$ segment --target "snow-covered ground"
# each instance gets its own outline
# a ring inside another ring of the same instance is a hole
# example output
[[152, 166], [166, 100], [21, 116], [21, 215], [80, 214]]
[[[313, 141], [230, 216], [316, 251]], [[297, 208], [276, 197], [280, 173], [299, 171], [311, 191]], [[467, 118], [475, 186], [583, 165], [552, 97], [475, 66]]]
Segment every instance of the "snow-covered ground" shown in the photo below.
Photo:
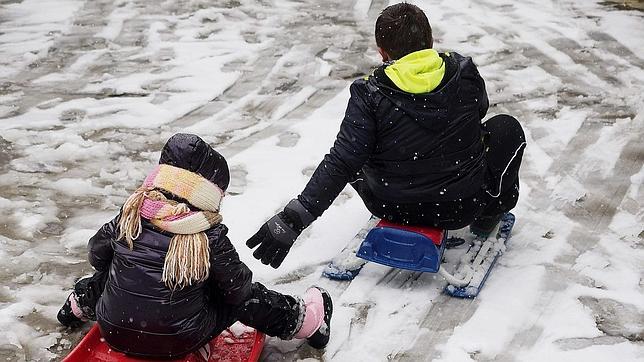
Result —
[[351, 285], [319, 279], [321, 269], [365, 223], [369, 216], [356, 194], [347, 187], [328, 212], [301, 236], [279, 271], [258, 263], [243, 243], [259, 226], [299, 192], [334, 139], [345, 108], [349, 83], [378, 64], [372, 33], [376, 14], [390, 2], [382, 0], [227, 0], [0, 0], [0, 208], [5, 220], [0, 227], [0, 359], [12, 361], [60, 359], [83, 334], [60, 329], [54, 316], [76, 278], [92, 271], [86, 261], [85, 243], [98, 227], [110, 219], [156, 161], [161, 146], [173, 132], [197, 132], [227, 156], [234, 177], [223, 210], [232, 240], [258, 280], [283, 292], [300, 293], [313, 283], [329, 288], [335, 299], [332, 340], [324, 353], [314, 351], [297, 341], [269, 340], [262, 358], [269, 361], [313, 358], [338, 361], [425, 360], [452, 361], [644, 361], [644, 13], [594, 1], [427, 0], [414, 2], [427, 11], [439, 48], [472, 56], [486, 80], [492, 106], [489, 114], [510, 113], [521, 119], [529, 141], [522, 169], [521, 199], [515, 211], [518, 219], [510, 245], [477, 300], [453, 300], [441, 294], [444, 282], [436, 275], [412, 273], [369, 264]]

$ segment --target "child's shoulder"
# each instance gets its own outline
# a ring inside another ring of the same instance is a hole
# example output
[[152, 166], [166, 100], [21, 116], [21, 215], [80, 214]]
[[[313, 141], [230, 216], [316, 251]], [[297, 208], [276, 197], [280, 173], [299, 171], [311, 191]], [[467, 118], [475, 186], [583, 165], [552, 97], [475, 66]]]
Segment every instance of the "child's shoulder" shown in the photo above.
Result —
[[460, 53], [453, 51], [447, 51], [440, 53], [440, 54], [443, 59], [448, 59], [455, 63], [455, 64], [459, 64], [461, 68], [465, 66], [472, 66], [476, 67], [472, 58], [472, 57], [460, 54]]
[[372, 85], [374, 78], [374, 73], [372, 73], [359, 78], [354, 80], [350, 86], [350, 92], [352, 96], [357, 96], [361, 98], [367, 97], [371, 93], [372, 93], [376, 90]]
[[220, 223], [213, 226], [209, 229], [205, 231], [206, 234], [209, 239], [210, 242], [218, 241], [220, 239], [224, 237], [225, 237], [228, 232], [228, 227], [224, 224]]

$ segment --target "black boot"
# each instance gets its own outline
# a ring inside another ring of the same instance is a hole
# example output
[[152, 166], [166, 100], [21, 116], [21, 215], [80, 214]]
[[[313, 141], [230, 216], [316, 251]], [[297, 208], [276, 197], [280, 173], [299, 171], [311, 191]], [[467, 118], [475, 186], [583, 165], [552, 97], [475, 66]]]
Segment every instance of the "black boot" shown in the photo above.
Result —
[[499, 223], [503, 215], [503, 213], [495, 215], [489, 216], [482, 215], [477, 217], [470, 226], [470, 231], [474, 234], [480, 237], [487, 238], [492, 232]]
[[324, 321], [316, 332], [307, 339], [310, 346], [317, 349], [321, 349], [325, 348], [328, 343], [330, 336], [330, 330], [331, 318], [333, 310], [332, 299], [328, 292], [322, 288], [318, 287], [314, 287], [321, 291], [323, 300], [324, 312]]
[[57, 314], [57, 318], [60, 323], [66, 327], [75, 328], [82, 326], [86, 321], [78, 317], [73, 313], [71, 305], [72, 301], [72, 298], [75, 298], [73, 291], [68, 297], [66, 301]]

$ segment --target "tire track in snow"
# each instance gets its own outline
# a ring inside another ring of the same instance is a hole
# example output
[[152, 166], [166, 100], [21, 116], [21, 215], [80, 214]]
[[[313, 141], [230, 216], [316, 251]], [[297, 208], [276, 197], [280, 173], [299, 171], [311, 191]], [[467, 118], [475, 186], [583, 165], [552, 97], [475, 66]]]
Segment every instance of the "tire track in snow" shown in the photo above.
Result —
[[[67, 68], [85, 52], [102, 49], [106, 47], [104, 40], [95, 36], [105, 23], [101, 15], [112, 11], [114, 7], [114, 0], [93, 0], [85, 2], [83, 6], [75, 15], [73, 24], [68, 31], [56, 38], [44, 57], [36, 59], [25, 69], [8, 79], [0, 78], [0, 89], [4, 88], [12, 92], [22, 93], [19, 99], [13, 103], [16, 107], [15, 111], [10, 114], [12, 116], [22, 114], [30, 109], [46, 100], [60, 98], [65, 101], [74, 98], [73, 91], [80, 88], [87, 83], [82, 79], [68, 79], [62, 82], [48, 82], [46, 87], [33, 81], [52, 73], [56, 73], [61, 69]], [[4, 92], [0, 91], [0, 95]]]
[[[230, 69], [244, 69], [241, 78], [221, 95], [208, 104], [178, 119], [172, 126], [206, 130], [209, 124], [215, 125], [221, 119], [238, 119], [243, 126], [234, 130], [240, 135], [221, 140], [220, 148], [227, 157], [233, 156], [258, 141], [283, 132], [299, 119], [303, 119], [334, 96], [346, 86], [346, 81], [362, 75], [375, 64], [365, 61], [364, 54], [371, 45], [371, 37], [365, 36], [368, 31], [366, 25], [360, 25], [354, 18], [353, 4], [343, 1], [331, 1], [324, 5], [314, 2], [303, 2], [298, 5], [297, 13], [309, 14], [303, 18], [287, 18], [278, 22], [288, 24], [288, 29], [278, 33], [270, 46], [257, 55], [256, 59], [246, 64], [231, 64]], [[293, 101], [299, 94], [304, 97], [304, 101]], [[308, 86], [314, 89], [303, 93]], [[266, 75], [265, 69], [271, 69]]]
[[599, 31], [592, 30], [587, 32], [588, 36], [599, 44], [601, 44], [601, 49], [609, 52], [617, 56], [625, 59], [630, 62], [632, 66], [637, 68], [644, 69], [644, 59], [634, 54], [631, 50], [627, 48], [614, 38], [606, 33]]
[[[375, 47], [372, 31], [372, 25], [381, 10], [387, 6], [387, 2], [383, 0], [371, 0], [367, 18], [354, 19], [353, 3], [344, 1], [333, 1], [331, 8], [340, 14], [329, 18], [326, 11], [327, 6], [313, 2], [314, 9], [307, 8], [300, 11], [314, 14], [302, 22], [294, 23], [295, 29], [302, 27], [308, 29], [315, 28], [311, 24], [311, 19], [327, 24], [330, 20], [339, 28], [332, 31], [325, 30], [321, 36], [317, 33], [297, 30], [286, 32], [287, 37], [278, 41], [288, 44], [294, 40], [287, 35], [298, 34], [305, 34], [305, 39], [299, 42], [315, 47], [311, 52], [315, 57], [313, 61], [322, 61], [323, 68], [330, 67], [329, 77], [324, 77], [311, 82], [318, 89], [305, 102], [291, 110], [283, 117], [275, 120], [260, 130], [239, 138], [235, 138], [234, 143], [228, 141], [222, 145], [222, 152], [228, 157], [233, 156], [261, 140], [284, 132], [299, 119], [305, 119], [311, 112], [320, 107], [333, 97], [347, 85], [347, 80], [351, 80], [363, 75], [378, 64], [365, 59], [364, 54]], [[276, 106], [289, 102], [289, 93], [275, 101]], [[337, 32], [346, 32], [343, 37], [349, 37], [351, 41], [337, 39], [332, 33]], [[269, 118], [270, 113], [252, 115], [257, 119], [264, 119]], [[232, 88], [230, 93], [226, 92], [221, 98], [234, 97], [235, 92]], [[333, 54], [330, 59], [324, 56], [329, 53]], [[296, 83], [308, 84], [298, 79]], [[243, 78], [239, 83], [243, 86], [245, 81]], [[252, 81], [253, 73], [247, 76]], [[269, 111], [276, 107], [268, 107]], [[317, 70], [323, 72], [319, 67]]]

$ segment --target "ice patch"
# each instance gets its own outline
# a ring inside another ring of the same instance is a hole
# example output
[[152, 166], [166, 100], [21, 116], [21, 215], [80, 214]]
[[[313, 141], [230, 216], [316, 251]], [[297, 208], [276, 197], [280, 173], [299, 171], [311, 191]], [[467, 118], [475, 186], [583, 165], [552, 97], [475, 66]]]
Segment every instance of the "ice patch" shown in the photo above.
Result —
[[372, 0], [358, 0], [355, 2], [354, 9], [354, 13], [356, 18], [362, 20], [366, 20], [368, 16], [368, 13], [372, 3]]
[[282, 104], [272, 113], [271, 117], [271, 121], [275, 121], [280, 119], [286, 115], [290, 112], [298, 107], [302, 104], [318, 90], [312, 86], [307, 86], [291, 97], [290, 97], [288, 102]]
[[73, 14], [81, 8], [84, 2], [80, 0], [25, 0], [16, 2], [0, 5], [0, 11], [3, 21], [0, 22], [0, 52], [3, 56], [0, 60], [0, 78], [13, 76], [30, 63], [47, 54], [48, 49], [59, 35], [67, 30], [70, 25]]
[[607, 178], [613, 170], [618, 160], [623, 148], [629, 140], [632, 126], [632, 120], [628, 119], [623, 120], [617, 120], [615, 124], [611, 127], [606, 127], [602, 128], [599, 139], [594, 144], [587, 148], [584, 152], [587, 162], [580, 166], [580, 171], [584, 174], [599, 172], [603, 178]]
[[60, 191], [66, 194], [77, 197], [84, 196], [100, 196], [105, 194], [104, 189], [93, 186], [91, 180], [85, 179], [61, 178], [51, 183], [50, 187], [55, 190]]
[[568, 175], [562, 176], [555, 176], [547, 177], [546, 180], [548, 189], [553, 189], [552, 194], [555, 199], [559, 199], [569, 203], [574, 203], [582, 200], [585, 195], [587, 195], [589, 191], [578, 181], [574, 178]]
[[124, 21], [132, 18], [136, 16], [137, 12], [132, 10], [133, 6], [133, 3], [127, 1], [119, 0], [115, 3], [116, 7], [107, 17], [109, 20], [107, 25], [99, 32], [94, 36], [104, 38], [111, 41], [115, 40], [122, 30]]

